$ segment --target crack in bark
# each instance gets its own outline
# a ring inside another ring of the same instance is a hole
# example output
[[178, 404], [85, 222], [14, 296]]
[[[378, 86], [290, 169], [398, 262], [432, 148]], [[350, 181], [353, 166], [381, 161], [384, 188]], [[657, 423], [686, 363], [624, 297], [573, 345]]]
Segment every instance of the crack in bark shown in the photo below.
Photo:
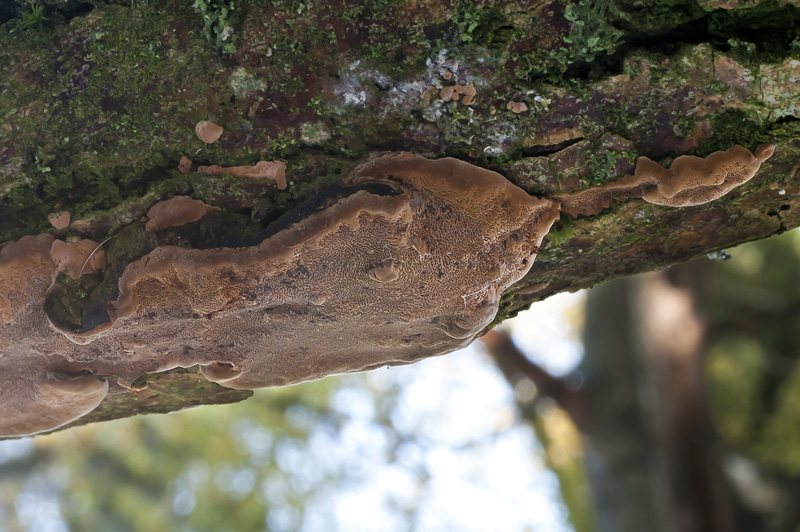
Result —
[[[735, 49], [731, 42], [739, 40], [759, 44], [759, 53], [766, 56], [768, 47], [771, 57], [760, 60], [758, 56], [748, 56], [750, 61], [758, 63], [773, 63], [792, 56], [791, 37], [786, 37], [800, 21], [800, 9], [789, 5], [780, 5], [770, 10], [764, 9], [760, 14], [758, 29], [754, 31], [752, 21], [758, 15], [744, 9], [728, 10], [721, 8], [698, 17], [670, 27], [636, 32], [631, 25], [614, 21], [610, 25], [625, 35], [613, 53], [600, 53], [589, 63], [583, 61], [570, 64], [564, 74], [564, 79], [577, 79], [585, 81], [600, 81], [621, 74], [626, 59], [641, 52], [660, 53], [668, 57], [679, 55], [682, 47], [689, 45], [710, 44], [712, 51], [730, 52]], [[531, 77], [531, 81], [547, 77], [547, 73]]]
[[777, 211], [769, 211], [767, 214], [770, 216], [774, 216], [778, 218], [779, 224], [779, 229], [773, 234], [777, 235], [781, 234], [791, 229], [792, 228], [787, 227], [782, 212], [790, 209], [791, 205], [787, 203], [783, 203]]

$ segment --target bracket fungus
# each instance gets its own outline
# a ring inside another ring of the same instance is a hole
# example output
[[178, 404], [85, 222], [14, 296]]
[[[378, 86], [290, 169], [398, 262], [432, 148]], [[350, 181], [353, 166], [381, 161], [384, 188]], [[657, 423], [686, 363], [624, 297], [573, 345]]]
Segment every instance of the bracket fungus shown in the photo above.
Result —
[[200, 200], [196, 200], [186, 196], [178, 196], [156, 203], [149, 209], [146, 216], [147, 220], [145, 227], [146, 231], [153, 232], [169, 227], [181, 226], [198, 220], [210, 212], [214, 211], [214, 207], [205, 204]]
[[287, 186], [287, 182], [285, 172], [286, 168], [286, 164], [280, 161], [259, 161], [255, 166], [248, 166], [222, 167], [218, 165], [204, 166], [199, 166], [197, 172], [214, 175], [230, 175], [255, 179], [270, 179], [275, 182], [278, 189], [283, 191]]
[[191, 170], [193, 162], [187, 157], [184, 154], [180, 159], [178, 166], [178, 170], [183, 174], [188, 174]]
[[[529, 272], [541, 244], [564, 205], [578, 213], [583, 192], [554, 199], [532, 197], [499, 174], [456, 159], [431, 160], [407, 153], [389, 153], [364, 161], [345, 178], [344, 196], [249, 247], [201, 249], [162, 245], [126, 265], [119, 276], [116, 300], [104, 302], [105, 320], [92, 320], [68, 331], [54, 323], [44, 304], [58, 267], [51, 254], [54, 240], [50, 235], [25, 237], [0, 249], [0, 436], [29, 434], [54, 429], [90, 411], [103, 399], [110, 379], [129, 387], [142, 375], [199, 364], [205, 377], [230, 388], [245, 389], [291, 384], [335, 374], [408, 363], [465, 347], [493, 321], [503, 292]], [[692, 160], [681, 163], [691, 170], [661, 169], [655, 184], [633, 184], [637, 191], [657, 200], [666, 195], [685, 204], [704, 203], [747, 173], [751, 176], [771, 149], [762, 146], [750, 160], [740, 147], [699, 163]], [[187, 204], [199, 218], [209, 207], [195, 200], [174, 198], [158, 205]], [[692, 175], [672, 189], [667, 174]], [[147, 225], [163, 219], [155, 205], [148, 213]], [[699, 171], [705, 164], [717, 172], [712, 180]]]
[[519, 113], [527, 112], [529, 108], [525, 102], [509, 101], [507, 104], [507, 109], [511, 111], [516, 114], [521, 114]]
[[69, 225], [71, 220], [71, 216], [70, 212], [66, 211], [62, 211], [59, 213], [52, 213], [48, 215], [48, 221], [55, 229], [60, 230], [67, 228]]
[[0, 436], [20, 436], [57, 428], [92, 411], [106, 395], [108, 383], [71, 365], [48, 340], [59, 334], [50, 327], [44, 308], [45, 294], [53, 279], [56, 267], [51, 257], [51, 250], [54, 240], [52, 235], [27, 236], [0, 249]]
[[224, 131], [223, 127], [211, 121], [205, 120], [197, 123], [195, 127], [195, 132], [199, 139], [206, 143], [211, 144], [217, 141], [221, 136]]
[[761, 144], [753, 153], [739, 145], [727, 150], [715, 152], [704, 158], [693, 156], [678, 156], [667, 169], [646, 157], [639, 157], [633, 175], [627, 175], [620, 179], [597, 187], [592, 187], [575, 193], [555, 195], [554, 198], [560, 200], [562, 212], [575, 216], [597, 214], [616, 200], [639, 197], [650, 203], [673, 207], [683, 207], [705, 203], [717, 199], [752, 178], [760, 167], [774, 153], [775, 145]]

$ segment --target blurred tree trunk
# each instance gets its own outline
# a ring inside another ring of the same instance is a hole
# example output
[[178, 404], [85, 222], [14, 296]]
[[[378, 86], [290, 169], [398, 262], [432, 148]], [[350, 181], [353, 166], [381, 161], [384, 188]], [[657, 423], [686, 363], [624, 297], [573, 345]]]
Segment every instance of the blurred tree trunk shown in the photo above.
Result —
[[585, 356], [575, 375], [556, 379], [531, 362], [515, 347], [508, 336], [494, 332], [484, 338], [507, 377], [522, 391], [521, 378], [534, 382], [539, 400], [534, 404], [519, 398], [523, 415], [530, 419], [548, 450], [564, 444], [543, 429], [548, 413], [546, 397], [570, 415], [584, 444], [581, 463], [554, 464], [571, 513], [585, 514], [587, 510], [573, 503], [569, 494], [576, 492], [576, 465], [585, 467], [593, 505], [592, 524], [575, 530], [622, 531], [745, 531], [795, 532], [800, 524], [800, 454], [796, 452], [800, 439], [800, 341], [796, 333], [800, 324], [800, 237], [797, 233], [731, 250], [734, 261], [698, 260], [644, 276], [614, 281], [589, 291], [586, 308]]
[[[795, 0], [765, 2], [580, 0], [513, 1], [349, 0], [337, 3], [304, 1], [155, 0], [121, 5], [103, 0], [4, 4], [0, 42], [0, 245], [30, 233], [53, 232], [62, 238], [90, 238], [119, 248], [127, 258], [142, 251], [119, 230], [137, 223], [154, 201], [185, 194], [225, 209], [230, 226], [196, 229], [210, 236], [209, 246], [256, 239], [271, 220], [310, 198], [372, 152], [406, 150], [430, 157], [455, 156], [499, 172], [533, 195], [568, 192], [628, 174], [640, 154], [665, 163], [682, 154], [705, 155], [740, 143], [751, 150], [764, 141], [777, 144], [777, 151], [754, 180], [719, 201], [691, 209], [666, 209], [636, 201], [614, 206], [598, 217], [557, 222], [529, 275], [504, 298], [497, 322], [549, 295], [656, 268], [748, 240], [764, 238], [800, 224], [800, 105], [799, 35], [800, 11]], [[112, 390], [116, 402], [103, 405], [83, 422], [236, 399], [213, 387], [195, 390], [196, 377], [184, 372], [170, 377], [168, 392], [141, 398], [122, 389]], [[250, 165], [260, 160], [285, 161], [289, 188], [280, 192], [272, 184], [177, 170], [184, 155], [199, 165]], [[225, 128], [219, 141], [205, 145], [194, 133], [195, 123], [210, 119]], [[50, 226], [47, 215], [63, 210], [71, 211], [72, 225], [59, 231]]]
[[578, 389], [570, 390], [524, 358], [506, 336], [503, 341], [493, 336], [488, 345], [512, 380], [524, 375], [535, 383], [540, 396], [553, 398], [559, 406], [569, 413], [582, 436], [585, 464], [593, 502], [594, 530], [601, 532], [637, 532], [643, 530], [658, 532], [728, 532], [736, 529], [734, 516], [722, 480], [716, 440], [708, 417], [702, 369], [702, 345], [704, 325], [695, 313], [691, 290], [675, 284], [674, 268], [661, 273], [611, 282], [590, 291], [587, 303], [585, 333], [585, 357], [578, 370], [584, 384]]
[[588, 298], [585, 338], [585, 360], [580, 369], [586, 379], [585, 396], [592, 408], [592, 415], [587, 415], [587, 465], [592, 482], [599, 531], [645, 530], [693, 532], [735, 531], [733, 515], [721, 477], [720, 458], [708, 415], [702, 368], [702, 344], [704, 325], [695, 313], [692, 292], [675, 281], [676, 268], [664, 272], [634, 279], [616, 281], [593, 290]]

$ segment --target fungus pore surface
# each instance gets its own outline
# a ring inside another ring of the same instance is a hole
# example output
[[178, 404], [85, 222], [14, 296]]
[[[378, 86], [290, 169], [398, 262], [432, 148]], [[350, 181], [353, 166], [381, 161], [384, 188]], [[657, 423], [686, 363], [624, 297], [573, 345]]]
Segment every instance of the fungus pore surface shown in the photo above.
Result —
[[[44, 301], [59, 270], [73, 273], [96, 244], [88, 241], [72, 244], [57, 243], [51, 235], [29, 236], [0, 248], [0, 437], [30, 434], [59, 427], [94, 409], [105, 396], [110, 378], [127, 387], [144, 374], [199, 364], [206, 378], [228, 387], [244, 389], [291, 384], [335, 374], [408, 363], [467, 346], [494, 319], [502, 293], [528, 272], [544, 237], [564, 204], [570, 212], [596, 211], [607, 199], [607, 192], [582, 192], [553, 199], [532, 197], [498, 174], [455, 159], [430, 160], [407, 153], [392, 153], [373, 158], [356, 167], [344, 181], [350, 193], [323, 209], [249, 247], [205, 249], [161, 246], [126, 266], [118, 279], [118, 298], [105, 304], [108, 320], [97, 325], [87, 324], [79, 332], [62, 330], [49, 317]], [[751, 176], [772, 150], [761, 146], [754, 156], [741, 147], [697, 161], [679, 158], [670, 170], [647, 166], [646, 177], [626, 176], [627, 195], [644, 195], [646, 200], [703, 203]], [[153, 207], [142, 222], [151, 231], [200, 219], [211, 207], [190, 198], [172, 198]], [[99, 271], [102, 261], [81, 267]], [[670, 181], [676, 173], [682, 181], [676, 185]]]

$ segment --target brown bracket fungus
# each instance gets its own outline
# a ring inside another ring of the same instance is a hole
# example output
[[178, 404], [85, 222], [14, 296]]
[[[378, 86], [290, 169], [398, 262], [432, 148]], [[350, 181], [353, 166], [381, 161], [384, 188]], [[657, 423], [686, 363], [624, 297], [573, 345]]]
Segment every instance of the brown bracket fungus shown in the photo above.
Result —
[[[129, 354], [123, 363], [113, 360], [88, 365], [100, 375], [114, 375], [129, 383], [145, 373], [200, 363], [207, 377], [232, 388], [251, 388], [289, 384], [334, 374], [408, 362], [457, 349], [469, 343], [494, 317], [502, 292], [528, 271], [539, 243], [559, 214], [551, 201], [532, 198], [499, 175], [454, 159], [431, 161], [408, 154], [382, 156], [358, 167], [349, 181], [356, 186], [383, 184], [397, 193], [382, 195], [362, 189], [251, 248], [198, 250], [162, 246], [126, 268], [119, 282], [119, 298], [108, 306], [113, 325], [98, 331], [91, 345], [102, 350], [107, 343], [135, 346], [135, 355]], [[425, 241], [426, 253], [421, 254], [413, 243]]]
[[525, 102], [509, 101], [507, 104], [507, 109], [511, 111], [516, 114], [521, 114], [519, 113], [527, 112], [529, 108]]
[[[0, 436], [21, 436], [54, 429], [82, 416], [94, 409], [106, 395], [108, 383], [74, 368], [61, 355], [57, 347], [59, 336], [50, 326], [44, 308], [45, 293], [55, 274], [55, 266], [50, 256], [53, 239], [51, 235], [26, 236], [17, 242], [8, 244], [0, 250]], [[56, 339], [56, 344], [49, 344], [48, 339]]]
[[210, 212], [215, 208], [205, 204], [200, 200], [196, 200], [186, 196], [177, 196], [167, 200], [156, 203], [148, 210], [147, 215], [148, 220], [145, 227], [146, 231], [153, 232], [169, 227], [181, 226], [198, 220]]
[[214, 175], [230, 175], [255, 179], [270, 179], [275, 181], [277, 187], [280, 191], [286, 189], [287, 185], [285, 172], [286, 168], [286, 164], [280, 161], [259, 161], [255, 166], [222, 167], [217, 165], [198, 167], [197, 172]]
[[[128, 386], [145, 374], [198, 365], [208, 379], [237, 390], [286, 385], [335, 374], [409, 363], [467, 346], [494, 319], [502, 294], [529, 271], [543, 239], [565, 205], [573, 212], [595, 209], [581, 206], [597, 192], [582, 192], [553, 199], [532, 197], [497, 173], [454, 159], [430, 160], [407, 153], [391, 153], [361, 163], [344, 181], [349, 194], [250, 247], [198, 249], [162, 245], [124, 267], [118, 279], [118, 298], [105, 304], [108, 321], [73, 332], [62, 330], [51, 321], [44, 304], [57, 267], [51, 255], [53, 236], [26, 237], [0, 250], [0, 436], [27, 434], [56, 428], [91, 410], [107, 391], [106, 377]], [[640, 181], [625, 193], [668, 196], [686, 204], [705, 202], [752, 175], [771, 150], [761, 146], [753, 157], [741, 147], [700, 161], [690, 160], [659, 171], [645, 167], [655, 183]], [[189, 198], [173, 198], [160, 205], [186, 205], [193, 216], [202, 217], [209, 207]], [[148, 214], [150, 231], [178, 223], [152, 208]], [[669, 181], [674, 173], [683, 177], [677, 188]], [[713, 178], [700, 171], [711, 169]]]
[[178, 170], [183, 174], [188, 174], [191, 170], [193, 162], [187, 157], [184, 155], [179, 159]]
[[62, 211], [59, 213], [52, 213], [48, 215], [48, 221], [55, 229], [60, 230], [67, 228], [69, 225], [71, 220], [71, 216], [70, 212], [66, 211]]
[[221, 136], [224, 130], [224, 128], [213, 122], [206, 120], [197, 123], [195, 127], [195, 131], [199, 139], [206, 143], [210, 144], [216, 142]]
[[[14, 379], [3, 379], [0, 391], [0, 406], [3, 410], [3, 414], [0, 418], [0, 436], [25, 436], [55, 429], [83, 416], [96, 408], [106, 396], [108, 389], [108, 382], [100, 380], [91, 375], [61, 376], [60, 374], [41, 370], [40, 366], [33, 366], [34, 371], [11, 373]], [[11, 369], [0, 363], [0, 371], [7, 371]]]
[[106, 267], [106, 259], [105, 252], [99, 248], [99, 243], [85, 239], [75, 242], [65, 242], [61, 240], [55, 240], [51, 247], [50, 254], [55, 266], [55, 275], [63, 271], [72, 279], [77, 279], [85, 273], [96, 273]]
[[706, 159], [694, 156], [679, 156], [668, 169], [646, 157], [639, 158], [633, 175], [627, 175], [616, 181], [570, 194], [555, 195], [554, 198], [561, 201], [561, 211], [573, 216], [598, 214], [615, 200], [639, 197], [653, 204], [675, 207], [683, 207], [702, 204], [717, 199], [752, 178], [760, 167], [774, 153], [775, 145], [763, 144], [756, 149], [755, 154], [738, 145], [730, 149], [712, 153]]

